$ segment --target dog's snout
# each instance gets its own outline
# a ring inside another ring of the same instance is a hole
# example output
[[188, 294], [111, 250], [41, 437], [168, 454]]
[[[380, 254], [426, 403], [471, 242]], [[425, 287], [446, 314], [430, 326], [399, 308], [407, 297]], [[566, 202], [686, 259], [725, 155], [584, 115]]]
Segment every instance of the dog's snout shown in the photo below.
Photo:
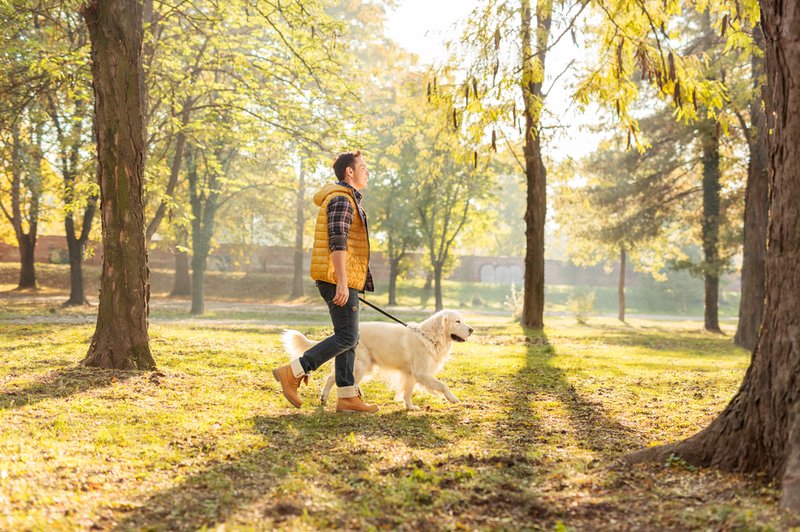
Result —
[[472, 327], [468, 327], [468, 331], [470, 335], [473, 333], [474, 329]]

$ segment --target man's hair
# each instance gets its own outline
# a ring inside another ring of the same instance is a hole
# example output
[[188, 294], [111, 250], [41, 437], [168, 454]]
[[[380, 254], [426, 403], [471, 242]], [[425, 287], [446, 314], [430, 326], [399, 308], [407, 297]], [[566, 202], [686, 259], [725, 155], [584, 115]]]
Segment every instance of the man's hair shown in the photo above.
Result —
[[356, 151], [349, 151], [341, 153], [337, 156], [333, 164], [333, 167], [336, 178], [341, 181], [345, 178], [345, 171], [349, 166], [355, 170], [355, 159], [361, 156], [360, 149]]

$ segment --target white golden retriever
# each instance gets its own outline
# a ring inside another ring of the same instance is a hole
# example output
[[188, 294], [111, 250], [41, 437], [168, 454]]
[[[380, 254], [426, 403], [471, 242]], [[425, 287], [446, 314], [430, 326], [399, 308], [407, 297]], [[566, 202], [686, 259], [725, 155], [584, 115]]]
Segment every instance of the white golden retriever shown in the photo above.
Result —
[[[455, 311], [442, 310], [419, 324], [411, 323], [406, 327], [399, 324], [379, 322], [364, 322], [359, 325], [359, 341], [355, 350], [354, 378], [356, 387], [365, 378], [378, 371], [388, 382], [396, 394], [395, 400], [402, 398], [408, 410], [418, 409], [412, 403], [413, 388], [418, 384], [432, 392], [441, 394], [452, 403], [459, 402], [446, 385], [433, 376], [440, 370], [450, 354], [452, 342], [464, 342], [475, 330], [466, 324], [461, 314]], [[283, 344], [292, 357], [301, 357], [305, 351], [318, 342], [310, 340], [298, 331], [288, 330], [282, 334]], [[319, 400], [324, 405], [335, 382], [333, 371], [328, 378]]]

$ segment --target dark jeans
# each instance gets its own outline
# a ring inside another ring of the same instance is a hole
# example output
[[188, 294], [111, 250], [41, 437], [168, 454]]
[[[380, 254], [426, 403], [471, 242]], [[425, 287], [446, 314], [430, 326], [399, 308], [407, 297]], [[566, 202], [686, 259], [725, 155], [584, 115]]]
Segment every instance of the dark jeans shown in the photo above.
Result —
[[333, 299], [336, 293], [336, 286], [327, 282], [317, 281], [318, 290], [328, 306], [335, 334], [308, 349], [300, 359], [301, 364], [306, 372], [314, 371], [327, 361], [335, 357], [335, 378], [337, 387], [354, 386], [354, 369], [355, 353], [354, 349], [358, 341], [359, 309], [358, 290], [349, 288], [349, 297], [346, 305], [338, 306], [333, 303]]

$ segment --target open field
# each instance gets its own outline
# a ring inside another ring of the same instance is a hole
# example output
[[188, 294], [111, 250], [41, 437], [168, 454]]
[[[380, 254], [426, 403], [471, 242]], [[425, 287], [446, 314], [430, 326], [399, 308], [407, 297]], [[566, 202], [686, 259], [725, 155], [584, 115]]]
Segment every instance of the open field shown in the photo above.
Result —
[[[93, 331], [93, 309], [62, 310], [53, 302], [0, 297], [0, 529], [120, 529], [191, 530], [200, 528], [257, 529], [377, 528], [382, 529], [640, 529], [782, 529], [787, 526], [777, 509], [777, 492], [760, 480], [690, 467], [677, 458], [661, 464], [627, 467], [616, 461], [626, 451], [691, 435], [709, 421], [736, 391], [750, 356], [731, 345], [731, 328], [724, 337], [701, 332], [699, 323], [635, 320], [626, 325], [599, 317], [580, 327], [570, 318], [550, 318], [544, 335], [527, 334], [505, 315], [466, 312], [477, 333], [467, 344], [459, 344], [441, 377], [463, 402], [452, 406], [439, 397], [421, 394], [414, 400], [423, 410], [407, 414], [379, 381], [365, 385], [366, 396], [382, 408], [372, 417], [343, 416], [314, 404], [323, 376], [314, 374], [302, 410], [293, 409], [280, 394], [269, 370], [286, 359], [279, 344], [280, 329], [290, 325], [317, 339], [329, 332], [322, 308], [264, 306], [245, 319], [231, 307], [220, 305], [212, 317], [197, 321], [178, 309], [155, 310], [150, 339], [159, 370], [147, 373], [93, 370], [78, 367]], [[409, 310], [403, 316], [422, 317], [424, 312]]]
[[[206, 273], [205, 293], [207, 298], [219, 301], [261, 303], [317, 304], [318, 296], [312, 280], [307, 280], [305, 286], [306, 297], [289, 301], [292, 282], [291, 278], [256, 272], [224, 272], [212, 271]], [[701, 280], [695, 278], [692, 285], [681, 286], [677, 292], [674, 287], [650, 281], [646, 286], [628, 288], [626, 305], [628, 314], [686, 316], [703, 316], [703, 289]], [[506, 285], [444, 281], [443, 286], [444, 305], [450, 308], [509, 312], [511, 287]], [[617, 289], [613, 287], [596, 287], [591, 289], [567, 285], [546, 285], [546, 308], [549, 313], [570, 314], [569, 300], [575, 293], [595, 292], [594, 313], [617, 316]], [[69, 292], [69, 269], [67, 265], [37, 263], [38, 295], [67, 298]], [[435, 307], [432, 291], [425, 291], [423, 279], [400, 279], [398, 283], [398, 305], [430, 310]], [[151, 270], [151, 292], [154, 298], [166, 298], [173, 287], [174, 272], [170, 270]], [[17, 285], [20, 265], [13, 263], [0, 263], [0, 293], [12, 291]], [[723, 292], [720, 299], [720, 317], [730, 320], [738, 316], [739, 292]], [[85, 267], [86, 296], [95, 304], [99, 290], [99, 267]], [[379, 304], [388, 302], [388, 279], [376, 279], [376, 293], [369, 297]]]

